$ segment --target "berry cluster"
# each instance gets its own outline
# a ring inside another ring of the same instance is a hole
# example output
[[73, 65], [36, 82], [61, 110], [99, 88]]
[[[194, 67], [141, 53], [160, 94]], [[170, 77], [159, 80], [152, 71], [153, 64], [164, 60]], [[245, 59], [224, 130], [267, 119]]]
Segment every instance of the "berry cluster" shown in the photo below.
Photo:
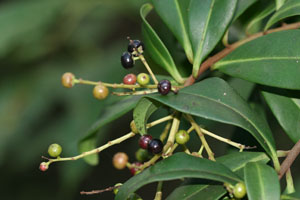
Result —
[[135, 62], [134, 56], [135, 57], [137, 57], [142, 54], [145, 48], [143, 43], [139, 40], [130, 40], [130, 42], [127, 49], [128, 51], [123, 53], [121, 57], [121, 62], [122, 66], [126, 69], [132, 68], [134, 66]]

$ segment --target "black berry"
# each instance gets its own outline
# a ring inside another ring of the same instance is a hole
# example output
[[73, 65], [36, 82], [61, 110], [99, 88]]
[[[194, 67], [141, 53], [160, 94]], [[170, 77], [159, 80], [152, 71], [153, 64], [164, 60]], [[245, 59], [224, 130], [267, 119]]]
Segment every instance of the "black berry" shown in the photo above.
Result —
[[148, 149], [148, 146], [151, 140], [152, 140], [152, 136], [150, 135], [144, 135], [140, 137], [139, 142], [139, 146], [143, 149]]
[[144, 49], [144, 44], [139, 40], [135, 40], [131, 41], [128, 45], [128, 52], [133, 53], [136, 49], [138, 52], [139, 53], [143, 53], [143, 52], [145, 48]]
[[160, 94], [165, 95], [167, 95], [171, 89], [171, 85], [170, 81], [166, 80], [161, 80], [158, 85], [157, 87]]
[[132, 68], [134, 65], [134, 61], [132, 57], [131, 53], [127, 52], [124, 52], [121, 57], [121, 62], [122, 66], [126, 69]]
[[157, 139], [153, 139], [153, 141], [152, 139], [148, 145], [148, 149], [151, 153], [156, 154], [158, 154], [162, 152], [163, 148], [163, 144], [161, 140]]

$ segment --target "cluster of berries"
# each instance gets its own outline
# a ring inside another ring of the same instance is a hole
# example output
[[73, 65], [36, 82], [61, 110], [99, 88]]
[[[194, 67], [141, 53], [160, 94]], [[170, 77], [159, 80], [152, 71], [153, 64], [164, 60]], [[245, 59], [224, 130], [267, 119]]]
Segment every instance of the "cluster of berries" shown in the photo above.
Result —
[[126, 69], [132, 68], [134, 66], [135, 62], [135, 61], [134, 57], [138, 57], [143, 53], [145, 48], [143, 43], [139, 40], [130, 40], [130, 42], [127, 49], [128, 51], [123, 53], [121, 57], [121, 62], [122, 66]]

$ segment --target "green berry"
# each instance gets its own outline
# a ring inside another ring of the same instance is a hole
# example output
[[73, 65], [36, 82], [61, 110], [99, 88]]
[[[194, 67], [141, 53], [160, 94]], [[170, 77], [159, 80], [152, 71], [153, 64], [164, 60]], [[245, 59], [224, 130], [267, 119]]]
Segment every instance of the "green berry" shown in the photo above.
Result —
[[145, 149], [141, 149], [141, 148], [137, 150], [135, 154], [136, 159], [140, 162], [143, 162], [150, 159], [151, 157], [151, 156], [147, 150]]
[[134, 121], [133, 119], [130, 124], [131, 131], [136, 134], [138, 133], [138, 130]]
[[239, 199], [243, 198], [246, 194], [246, 188], [244, 184], [245, 183], [238, 183], [234, 186], [233, 193], [234, 197]]
[[142, 86], [143, 86], [147, 85], [150, 81], [150, 78], [148, 74], [144, 73], [140, 73], [139, 75], [138, 73], [137, 80], [138, 84]]
[[48, 153], [51, 157], [55, 157], [55, 158], [59, 156], [60, 155], [62, 151], [62, 147], [58, 144], [51, 144], [48, 149]]
[[182, 130], [181, 130], [177, 132], [175, 136], [175, 138], [177, 143], [183, 145], [187, 143], [189, 141], [190, 137], [188, 133], [186, 132], [188, 131]]
[[115, 187], [114, 185], [115, 189], [113, 191], [115, 195], [118, 193], [120, 185], [121, 187], [122, 185], [122, 183], [117, 183], [116, 185], [115, 183]]

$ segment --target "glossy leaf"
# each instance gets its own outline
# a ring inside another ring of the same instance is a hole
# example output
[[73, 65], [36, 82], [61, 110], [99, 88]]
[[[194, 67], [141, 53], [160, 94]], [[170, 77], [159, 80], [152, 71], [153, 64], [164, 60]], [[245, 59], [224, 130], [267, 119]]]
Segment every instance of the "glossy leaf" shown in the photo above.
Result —
[[193, 49], [194, 55], [193, 74], [196, 78], [200, 65], [205, 57], [211, 52], [218, 42], [219, 42], [231, 21], [234, 14], [237, 1], [235, 0], [226, 0], [228, 1], [220, 0], [191, 0], [189, 11], [189, 31]]
[[[101, 116], [92, 126], [87, 132], [84, 137], [84, 138], [80, 140], [79, 145], [79, 152], [82, 153], [93, 149], [96, 148], [96, 138], [97, 134], [100, 129], [101, 128], [109, 123], [114, 120], [122, 116], [131, 110], [135, 107], [139, 99], [139, 97], [128, 97], [112, 105], [107, 107], [103, 112]], [[90, 164], [94, 165], [98, 164], [98, 157], [96, 154], [84, 157], [85, 161]]]
[[279, 10], [284, 4], [286, 0], [275, 0], [276, 4], [276, 10]]
[[269, 29], [272, 25], [276, 23], [285, 18], [297, 15], [300, 15], [300, 1], [296, 0], [290, 0], [285, 4], [275, 13], [274, 14], [269, 20], [265, 27], [265, 30]]
[[[214, 185], [196, 184], [188, 184], [177, 187], [168, 197], [167, 200], [177, 199], [186, 200], [195, 200], [199, 199], [212, 200], [217, 200], [221, 197], [227, 192], [223, 185], [218, 185], [212, 184]], [[217, 158], [217, 162], [222, 163], [234, 172], [241, 169], [249, 162], [262, 162], [267, 163], [269, 160], [268, 156], [264, 153], [256, 152], [236, 152]]]
[[160, 102], [181, 112], [221, 122], [238, 126], [250, 132], [270, 156], [277, 162], [277, 158], [275, 150], [275, 143], [268, 125], [257, 113], [253, 111], [249, 105], [223, 80], [219, 78], [210, 78], [185, 88], [181, 89], [177, 95], [173, 94], [168, 94], [167, 96], [157, 95], [152, 95], [145, 98], [150, 98]]
[[150, 117], [152, 113], [156, 111], [160, 104], [154, 103], [148, 99], [144, 98], [142, 98], [134, 109], [133, 113], [133, 117], [136, 127], [141, 135], [143, 135], [147, 133], [146, 126], [148, 118]]
[[237, 3], [236, 8], [232, 22], [233, 21], [234, 21], [241, 15], [251, 6], [258, 1], [256, 0], [238, 0]]
[[235, 50], [230, 54], [218, 62], [213, 67], [213, 69], [217, 69], [228, 75], [241, 78], [256, 83], [277, 87], [291, 89], [300, 89], [300, 81], [299, 77], [300, 71], [300, 46], [298, 45], [300, 42], [300, 30], [291, 30], [287, 31], [279, 32], [267, 35], [252, 41], [245, 44]]
[[148, 22], [147, 23], [146, 17], [153, 8], [154, 7], [150, 4], [145, 4], [141, 7], [140, 12], [140, 14], [143, 21], [142, 26], [142, 33], [144, 38], [143, 42], [144, 42], [148, 52], [153, 60], [159, 65], [165, 69], [177, 82], [182, 83], [184, 82], [176, 67], [175, 63], [168, 50], [154, 30]]
[[265, 99], [279, 123], [283, 128], [292, 141], [296, 143], [300, 138], [300, 123], [299, 125], [300, 117], [300, 99], [296, 99], [274, 94], [268, 92], [264, 92], [262, 93]]
[[165, 1], [157, 0], [152, 0], [152, 2], [157, 13], [172, 32], [180, 43], [184, 49], [187, 57], [192, 64], [193, 60], [193, 53], [191, 44], [188, 33], [188, 21], [187, 17], [190, 0], [163, 0]]
[[280, 198], [280, 187], [279, 180], [277, 174], [274, 169], [267, 165], [262, 163], [257, 162], [255, 163], [249, 163], [245, 166], [244, 173], [244, 180], [246, 185], [247, 191], [247, 195], [249, 199], [250, 200], [256, 200], [260, 199], [267, 200], [279, 200]]
[[270, 15], [276, 10], [275, 5], [273, 2], [265, 8], [254, 17], [249, 23], [246, 28], [246, 33], [251, 34], [252, 34], [258, 31], [256, 29], [256, 26], [259, 26], [266, 17]]
[[175, 154], [147, 169], [135, 176], [130, 179], [121, 186], [115, 200], [119, 200], [126, 199], [130, 193], [134, 192], [141, 187], [147, 184], [158, 181], [171, 180], [188, 177], [208, 179], [208, 180], [212, 180], [234, 184], [242, 179], [235, 174], [229, 169], [223, 165], [216, 162], [205, 159], [192, 156], [182, 152]]
[[298, 193], [298, 195], [295, 193], [291, 193], [293, 194], [285, 194], [281, 196], [281, 200], [300, 200], [300, 196]]

